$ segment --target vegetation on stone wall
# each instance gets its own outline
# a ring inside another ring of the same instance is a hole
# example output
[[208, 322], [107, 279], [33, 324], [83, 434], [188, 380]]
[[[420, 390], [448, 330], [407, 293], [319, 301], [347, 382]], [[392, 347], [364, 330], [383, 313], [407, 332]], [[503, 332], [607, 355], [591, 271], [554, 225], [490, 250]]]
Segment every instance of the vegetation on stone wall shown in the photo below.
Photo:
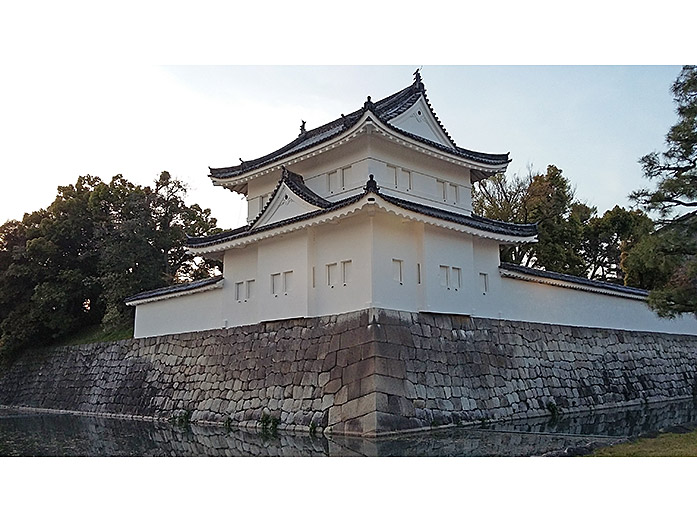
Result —
[[122, 330], [132, 324], [133, 310], [124, 305], [124, 298], [138, 292], [208, 275], [217, 269], [215, 263], [193, 258], [184, 247], [186, 234], [200, 235], [218, 232], [210, 210], [184, 204], [186, 188], [182, 182], [162, 171], [151, 188], [129, 183], [121, 174], [106, 183], [93, 176], [80, 176], [75, 184], [60, 187], [53, 203], [45, 209], [25, 214], [22, 220], [11, 220], [0, 226], [0, 356], [8, 356], [30, 348], [49, 344], [91, 326], [100, 325], [106, 332]]

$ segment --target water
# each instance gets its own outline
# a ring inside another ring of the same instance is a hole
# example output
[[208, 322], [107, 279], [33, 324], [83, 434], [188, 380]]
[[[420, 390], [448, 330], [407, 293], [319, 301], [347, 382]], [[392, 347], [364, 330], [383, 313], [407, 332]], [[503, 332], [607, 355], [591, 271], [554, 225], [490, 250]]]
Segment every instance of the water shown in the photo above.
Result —
[[193, 425], [181, 427], [167, 423], [123, 420], [65, 414], [42, 414], [16, 409], [0, 409], [0, 456], [331, 456], [538, 456], [591, 446], [611, 444], [626, 438], [677, 426], [697, 427], [697, 407], [692, 400], [647, 407], [640, 407], [573, 416], [491, 424], [487, 426], [448, 429], [377, 439], [280, 434], [272, 436], [235, 429]]

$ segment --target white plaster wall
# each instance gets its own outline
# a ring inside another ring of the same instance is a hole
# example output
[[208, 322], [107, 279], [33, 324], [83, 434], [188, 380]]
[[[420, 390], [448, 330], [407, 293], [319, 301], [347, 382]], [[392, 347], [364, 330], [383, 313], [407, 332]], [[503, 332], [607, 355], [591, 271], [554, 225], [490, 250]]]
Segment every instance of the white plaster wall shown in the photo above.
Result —
[[[471, 212], [471, 185], [469, 169], [449, 163], [410, 149], [407, 149], [374, 134], [358, 138], [320, 155], [287, 165], [287, 169], [302, 175], [308, 187], [321, 196], [331, 201], [342, 199], [363, 189], [370, 174], [373, 174], [381, 190], [401, 198], [410, 199], [438, 208], [467, 213]], [[260, 210], [260, 197], [274, 190], [280, 175], [280, 168], [272, 173], [250, 181], [248, 185], [249, 219], [254, 218]], [[438, 180], [448, 183], [445, 202], [438, 185]], [[405, 172], [411, 173], [411, 188], [405, 182]], [[452, 185], [457, 187], [458, 201], [453, 200]], [[398, 173], [398, 182], [395, 187], [394, 168]], [[332, 184], [327, 180], [332, 176]]]
[[[473, 253], [472, 238], [464, 234], [431, 226], [426, 226], [424, 240], [424, 269], [426, 280], [426, 298], [422, 309], [434, 312], [458, 312], [462, 314], [470, 314], [472, 305], [472, 296], [474, 291], [473, 270]], [[446, 267], [448, 274], [448, 282], [442, 282], [441, 266]], [[458, 283], [455, 272], [456, 268], [460, 270], [460, 277]]]
[[264, 204], [267, 202], [270, 195], [276, 187], [280, 179], [281, 171], [277, 170], [264, 176], [259, 177], [249, 181], [247, 189], [248, 214], [247, 221], [249, 222], [255, 218], [262, 210], [262, 197], [266, 197]]
[[658, 332], [697, 334], [697, 320], [693, 317], [686, 317], [676, 320], [661, 319], [642, 301], [611, 296], [501, 277], [501, 294], [496, 297], [503, 318], [508, 319], [544, 323]]
[[[371, 306], [372, 295], [371, 282], [371, 255], [372, 237], [371, 218], [366, 214], [349, 217], [337, 223], [324, 224], [316, 228], [310, 240], [309, 273], [310, 296], [309, 305], [312, 317], [358, 310]], [[327, 278], [327, 265], [335, 265], [331, 270], [336, 271], [334, 286], [330, 285]], [[343, 282], [342, 262], [350, 261], [348, 268], [347, 281]], [[314, 288], [312, 284], [312, 270], [314, 266]]]
[[[260, 321], [287, 318], [308, 316], [308, 231], [301, 230], [278, 237], [266, 239], [258, 244], [257, 277], [258, 282], [257, 291]], [[272, 274], [280, 274], [279, 286], [276, 293], [272, 292]], [[284, 274], [292, 271], [289, 288], [284, 288]]]
[[215, 289], [188, 295], [143, 304], [136, 306], [134, 337], [138, 338], [152, 336], [206, 330], [224, 327], [221, 311], [223, 294], [224, 296], [225, 286], [221, 289]]
[[[373, 306], [402, 310], [417, 310], [422, 300], [423, 283], [418, 284], [418, 270], [417, 263], [423, 265], [421, 257], [423, 238], [423, 226], [390, 214], [378, 213], [373, 217], [373, 236], [372, 240], [373, 256], [373, 272], [372, 276], [373, 294]], [[399, 271], [401, 265], [401, 282]]]
[[389, 122], [396, 127], [438, 143], [445, 145], [450, 145], [449, 141], [433, 117], [429, 108], [423, 98], [419, 98], [413, 106], [399, 116]]
[[[223, 271], [225, 282], [222, 304], [222, 312], [223, 324], [229, 326], [243, 325], [257, 323], [260, 319], [259, 311], [260, 291], [261, 283], [257, 271], [258, 245], [249, 245], [241, 248], [226, 250], [223, 266]], [[241, 284], [239, 300], [236, 291], [237, 283]]]
[[[373, 155], [377, 163], [373, 171], [378, 184], [383, 192], [402, 198], [419, 202], [434, 207], [467, 214], [471, 212], [471, 192], [470, 171], [466, 168], [433, 158], [409, 149], [405, 150], [392, 143], [376, 138], [373, 147]], [[393, 166], [402, 171], [406, 170], [411, 173], [411, 188], [398, 180], [396, 185]], [[439, 186], [438, 181], [444, 182], [446, 186], [445, 200], [443, 196], [443, 189]], [[457, 201], [454, 197], [455, 186], [457, 190]]]
[[[504, 299], [505, 294], [501, 287], [501, 281], [498, 268], [500, 264], [499, 245], [495, 241], [478, 238], [472, 238], [473, 254], [473, 266], [471, 272], [472, 290], [471, 295], [472, 303], [471, 314], [474, 316], [498, 318], [501, 310], [501, 300]], [[482, 274], [486, 275], [486, 284], [484, 283]]]

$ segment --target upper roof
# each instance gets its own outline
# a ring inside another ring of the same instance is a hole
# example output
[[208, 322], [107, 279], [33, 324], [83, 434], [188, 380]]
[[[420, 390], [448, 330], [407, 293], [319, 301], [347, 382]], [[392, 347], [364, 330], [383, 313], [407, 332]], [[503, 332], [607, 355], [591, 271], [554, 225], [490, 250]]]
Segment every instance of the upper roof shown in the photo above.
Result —
[[[381, 200], [383, 206], [393, 210], [407, 211], [419, 215], [463, 226], [469, 230], [492, 234], [499, 237], [514, 238], [521, 242], [533, 241], [538, 229], [535, 224], [510, 224], [473, 215], [465, 215], [409, 201], [382, 193], [371, 175], [362, 192], [334, 202], [329, 201], [319, 196], [306, 186], [302, 177], [284, 168], [282, 176], [268, 203], [259, 215], [249, 224], [239, 228], [204, 237], [188, 237], [187, 246], [194, 249], [205, 249], [223, 244], [296, 223], [310, 220], [359, 203], [365, 198], [369, 203], [375, 203], [377, 199]], [[273, 209], [273, 203], [285, 186], [304, 201], [312, 205], [308, 212], [269, 222], [262, 222], [262, 218]]]
[[[509, 154], [493, 154], [474, 151], [458, 147], [445, 129], [435, 113], [426, 95], [426, 90], [418, 70], [414, 74], [414, 82], [409, 86], [376, 102], [372, 102], [369, 95], [363, 107], [326, 124], [311, 130], [305, 130], [303, 121], [300, 135], [293, 141], [273, 152], [253, 160], [243, 161], [234, 167], [210, 168], [210, 177], [219, 180], [235, 178], [274, 162], [282, 160], [311, 147], [321, 144], [339, 135], [353, 126], [368, 112], [391, 130], [436, 149], [464, 159], [492, 166], [505, 166], [510, 162]], [[448, 144], [439, 143], [397, 127], [390, 122], [404, 113], [422, 98]], [[491, 174], [476, 177], [481, 179]]]

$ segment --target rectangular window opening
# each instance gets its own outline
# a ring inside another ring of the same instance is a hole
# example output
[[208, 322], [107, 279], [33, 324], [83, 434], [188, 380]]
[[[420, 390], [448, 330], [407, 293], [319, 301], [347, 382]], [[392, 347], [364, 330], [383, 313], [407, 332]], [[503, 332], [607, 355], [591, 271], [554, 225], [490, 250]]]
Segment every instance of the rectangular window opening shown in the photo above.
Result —
[[486, 273], [479, 273], [482, 294], [485, 295], [489, 292], [489, 287], [488, 274]]
[[421, 264], [419, 263], [417, 263], [417, 284], [421, 284]]
[[235, 285], [235, 300], [239, 302], [243, 300], [244, 298], [244, 282], [236, 282]]
[[411, 191], [412, 189], [412, 172], [407, 170], [402, 169], [403, 176], [403, 180], [404, 186], [407, 191]]
[[453, 184], [449, 184], [450, 192], [450, 200], [455, 204], [459, 203], [459, 188], [457, 185]]
[[333, 193], [339, 190], [339, 171], [334, 171], [328, 174], [328, 187], [329, 193]]
[[351, 275], [351, 268], [352, 260], [346, 260], [341, 262], [342, 282], [343, 286], [347, 286], [348, 282], [350, 281]]
[[337, 266], [336, 262], [331, 264], [327, 264], [326, 267], [327, 285], [332, 288], [336, 285], [337, 275]]
[[392, 259], [393, 273], [393, 279], [403, 286], [403, 260], [396, 259]]
[[448, 266], [440, 265], [439, 267], [440, 285], [445, 288], [449, 288], [449, 283], [450, 285], [449, 278], [449, 268]]
[[395, 188], [399, 187], [398, 186], [398, 178], [397, 169], [396, 167], [391, 165], [387, 165], [386, 168], [387, 168], [388, 178], [389, 179], [393, 182]]
[[283, 272], [283, 293], [286, 295], [291, 291], [292, 287], [292, 277], [293, 271], [287, 271]]
[[439, 197], [442, 198], [443, 201], [447, 201], [447, 189], [445, 181], [437, 180], [438, 192]]
[[456, 267], [452, 267], [451, 269], [452, 273], [452, 285], [453, 289], [457, 291], [461, 288], [462, 282], [462, 278], [461, 274], [462, 274], [461, 268]]
[[274, 296], [278, 296], [278, 295], [281, 291], [281, 273], [273, 273], [275, 274], [271, 274], [271, 292]]
[[250, 300], [254, 298], [254, 290], [255, 280], [251, 279], [246, 281], [246, 294], [245, 296], [246, 300]]

